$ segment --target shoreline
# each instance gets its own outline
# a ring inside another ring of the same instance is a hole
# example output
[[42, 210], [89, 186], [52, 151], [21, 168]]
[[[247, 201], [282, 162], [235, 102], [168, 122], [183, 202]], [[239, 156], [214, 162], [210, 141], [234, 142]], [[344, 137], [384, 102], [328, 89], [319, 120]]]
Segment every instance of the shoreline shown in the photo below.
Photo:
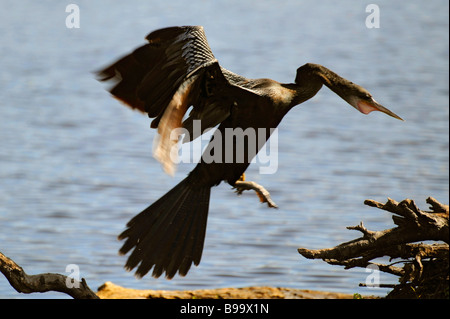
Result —
[[[328, 292], [300, 289], [291, 288], [259, 286], [253, 287], [231, 288], [204, 289], [194, 290], [141, 290], [122, 287], [111, 282], [106, 282], [98, 288], [97, 295], [102, 299], [355, 299], [353, 294], [333, 292]], [[361, 296], [365, 299], [372, 299], [378, 297], [368, 296]]]

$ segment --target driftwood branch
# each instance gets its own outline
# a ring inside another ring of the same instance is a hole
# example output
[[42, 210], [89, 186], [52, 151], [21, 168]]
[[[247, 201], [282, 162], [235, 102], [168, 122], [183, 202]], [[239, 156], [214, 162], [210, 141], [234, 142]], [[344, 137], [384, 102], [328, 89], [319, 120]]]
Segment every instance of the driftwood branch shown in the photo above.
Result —
[[[414, 291], [418, 292], [417, 285], [425, 285], [426, 280], [436, 279], [447, 286], [446, 292], [448, 297], [449, 229], [449, 206], [440, 203], [430, 196], [427, 201], [430, 206], [431, 211], [423, 211], [418, 208], [413, 200], [407, 199], [399, 203], [390, 199], [384, 204], [368, 199], [364, 203], [369, 206], [376, 207], [393, 213], [393, 221], [398, 227], [381, 231], [369, 231], [362, 222], [358, 226], [346, 227], [351, 230], [356, 230], [362, 233], [362, 237], [339, 245], [333, 248], [314, 250], [299, 247], [298, 252], [305, 257], [311, 259], [321, 259], [330, 264], [345, 266], [346, 269], [356, 267], [366, 267], [370, 265], [376, 265], [382, 271], [399, 276], [402, 287], [406, 285]], [[387, 256], [391, 259], [400, 259], [400, 261], [385, 265], [373, 262], [372, 259]], [[427, 241], [428, 240], [441, 241], [445, 243], [427, 244], [413, 244], [417, 242]]]
[[12, 260], [4, 255], [0, 251], [0, 270], [4, 275], [14, 289], [20, 293], [27, 293], [55, 291], [64, 293], [69, 295], [75, 299], [98, 299], [98, 297], [88, 286], [84, 278], [80, 282], [72, 278], [59, 274], [50, 273], [31, 275], [26, 274], [24, 270]]
[[389, 198], [386, 205], [372, 200], [366, 200], [364, 203], [369, 206], [376, 207], [390, 212], [397, 215], [392, 216], [394, 223], [400, 227], [394, 229], [399, 232], [395, 235], [405, 241], [412, 242], [426, 240], [433, 240], [449, 242], [449, 210], [448, 205], [443, 205], [430, 196], [426, 201], [430, 204], [432, 211], [427, 212], [419, 209], [416, 205], [413, 200], [407, 199], [399, 203]]

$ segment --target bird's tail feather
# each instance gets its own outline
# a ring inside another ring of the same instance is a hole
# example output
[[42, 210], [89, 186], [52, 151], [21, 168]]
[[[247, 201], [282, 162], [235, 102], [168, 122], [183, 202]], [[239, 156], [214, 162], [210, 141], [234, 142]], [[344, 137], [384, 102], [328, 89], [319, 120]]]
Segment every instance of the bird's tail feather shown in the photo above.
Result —
[[134, 248], [126, 263], [125, 268], [130, 271], [137, 266], [136, 277], [143, 277], [153, 267], [152, 277], [158, 277], [166, 271], [166, 277], [170, 279], [178, 272], [182, 276], [186, 275], [192, 264], [198, 265], [201, 258], [206, 230], [207, 218], [209, 205], [210, 187], [200, 187], [191, 185], [187, 177], [153, 204], [130, 220], [125, 231], [119, 235], [119, 239], [127, 239], [119, 251], [123, 255]]

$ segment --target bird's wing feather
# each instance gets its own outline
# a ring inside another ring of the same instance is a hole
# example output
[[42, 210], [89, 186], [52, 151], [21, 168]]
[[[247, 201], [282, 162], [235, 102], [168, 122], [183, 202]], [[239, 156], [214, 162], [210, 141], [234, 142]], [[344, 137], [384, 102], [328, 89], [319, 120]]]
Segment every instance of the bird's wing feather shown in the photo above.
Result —
[[[161, 29], [150, 33], [146, 38], [148, 44], [141, 46], [128, 55], [122, 58], [110, 66], [98, 72], [99, 80], [113, 82], [113, 87], [109, 90], [115, 97], [131, 107], [147, 113], [149, 117], [156, 118], [152, 121], [151, 128], [158, 128], [158, 142], [154, 151], [155, 157], [164, 165], [166, 172], [173, 173], [174, 165], [170, 163], [170, 152], [178, 139], [172, 134], [175, 129], [183, 126], [189, 134], [185, 141], [190, 141], [202, 134], [204, 129], [216, 126], [228, 117], [233, 103], [233, 96], [229, 96], [230, 92], [236, 93], [239, 88], [229, 82], [226, 70], [220, 67], [209, 46], [202, 26], [186, 26]], [[201, 134], [193, 134], [193, 120], [201, 120]], [[194, 107], [184, 123], [182, 121], [190, 105]]]
[[152, 118], [162, 114], [181, 84], [197, 70], [216, 61], [208, 44], [202, 27], [196, 26], [189, 26], [185, 27], [173, 27], [157, 30], [149, 34], [146, 38], [148, 43], [138, 48], [128, 55], [122, 58], [110, 66], [98, 72], [99, 80], [111, 82], [114, 86], [109, 90], [114, 96], [131, 107], [147, 113]]

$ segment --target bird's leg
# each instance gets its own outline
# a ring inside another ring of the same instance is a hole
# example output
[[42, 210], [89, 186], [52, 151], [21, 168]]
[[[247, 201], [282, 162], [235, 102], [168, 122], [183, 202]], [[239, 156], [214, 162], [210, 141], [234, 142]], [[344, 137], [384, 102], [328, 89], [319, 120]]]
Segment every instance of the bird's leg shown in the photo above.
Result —
[[245, 178], [245, 172], [240, 178], [240, 179], [236, 181], [234, 187], [236, 190], [235, 192], [239, 195], [240, 195], [246, 190], [254, 190], [262, 203], [267, 202], [268, 206], [274, 208], [278, 208], [278, 207], [272, 200], [270, 196], [270, 194], [263, 186], [251, 181], [246, 181]]

